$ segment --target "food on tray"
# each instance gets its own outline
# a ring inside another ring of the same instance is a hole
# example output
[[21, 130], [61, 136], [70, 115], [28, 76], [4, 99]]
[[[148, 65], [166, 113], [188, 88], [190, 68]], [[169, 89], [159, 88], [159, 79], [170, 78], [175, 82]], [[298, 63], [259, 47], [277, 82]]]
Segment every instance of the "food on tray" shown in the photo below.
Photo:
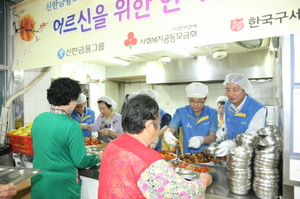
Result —
[[191, 170], [199, 173], [204, 172], [210, 171], [210, 168], [207, 166], [197, 166], [192, 164], [184, 163], [186, 162], [182, 162], [180, 163], [179, 164], [179, 168], [181, 168], [187, 170]]
[[102, 143], [98, 140], [96, 139], [95, 139], [91, 136], [91, 137], [85, 139], [84, 141], [86, 146], [97, 145]]
[[158, 151], [163, 158], [167, 160], [171, 160], [177, 157], [173, 154], [165, 150], [160, 150], [162, 151]]
[[212, 162], [218, 162], [218, 160], [214, 159], [212, 156], [208, 155], [207, 155], [203, 152], [197, 152], [195, 153], [189, 153], [181, 155], [180, 159], [185, 162], [190, 163], [206, 163], [214, 161]]

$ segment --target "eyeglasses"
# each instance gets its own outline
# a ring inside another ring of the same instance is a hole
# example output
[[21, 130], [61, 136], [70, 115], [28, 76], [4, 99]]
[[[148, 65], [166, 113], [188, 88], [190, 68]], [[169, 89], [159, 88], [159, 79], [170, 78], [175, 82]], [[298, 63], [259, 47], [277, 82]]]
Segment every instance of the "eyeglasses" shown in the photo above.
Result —
[[190, 99], [189, 103], [195, 105], [201, 105], [205, 103], [205, 99], [204, 101], [196, 101], [198, 102], [192, 101]]
[[78, 108], [83, 108], [84, 106], [84, 104], [79, 104], [78, 106], [77, 104], [75, 108], [80, 109]]

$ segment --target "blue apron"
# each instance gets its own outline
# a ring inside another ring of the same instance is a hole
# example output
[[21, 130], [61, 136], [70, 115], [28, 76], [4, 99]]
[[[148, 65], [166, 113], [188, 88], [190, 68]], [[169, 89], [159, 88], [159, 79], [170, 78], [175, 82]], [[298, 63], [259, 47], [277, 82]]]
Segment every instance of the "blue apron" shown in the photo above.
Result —
[[[88, 125], [92, 125], [94, 123], [95, 119], [95, 113], [94, 111], [90, 109], [85, 107], [85, 110], [83, 116], [81, 117], [78, 112], [74, 109], [71, 115], [71, 117], [77, 121], [81, 124], [82, 123], [87, 123]], [[85, 137], [90, 137], [92, 134], [92, 132], [85, 129], [82, 129], [83, 135]]]
[[252, 98], [248, 96], [240, 112], [236, 113], [234, 109], [231, 106], [231, 104], [229, 100], [225, 102], [225, 111], [226, 125], [228, 137], [228, 139], [234, 139], [237, 134], [243, 133], [247, 130], [250, 123], [254, 116], [257, 112], [259, 110], [262, 108], [267, 108], [259, 102]]

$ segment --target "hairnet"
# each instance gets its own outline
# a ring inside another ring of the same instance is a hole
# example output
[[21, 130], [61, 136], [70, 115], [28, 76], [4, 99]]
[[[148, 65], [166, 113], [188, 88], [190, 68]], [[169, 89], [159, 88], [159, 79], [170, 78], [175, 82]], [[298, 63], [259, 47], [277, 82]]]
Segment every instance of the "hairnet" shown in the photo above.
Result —
[[111, 97], [107, 96], [102, 96], [98, 99], [98, 103], [99, 101], [103, 101], [112, 106], [112, 109], [115, 110], [117, 106], [117, 104]]
[[188, 97], [195, 98], [203, 98], [207, 97], [208, 93], [209, 95], [208, 87], [205, 85], [201, 83], [195, 82], [190, 84], [186, 87], [187, 98]]
[[216, 101], [216, 105], [218, 105], [219, 102], [224, 101], [224, 102], [228, 100], [229, 99], [225, 96], [219, 96]]
[[138, 94], [146, 95], [152, 98], [153, 99], [157, 100], [159, 98], [159, 94], [155, 91], [151, 89], [143, 89], [139, 91]]
[[129, 100], [134, 97], [138, 94], [138, 92], [134, 92], [130, 94], [129, 93], [128, 100]]
[[77, 104], [81, 104], [87, 101], [87, 98], [85, 94], [81, 93], [78, 98], [77, 100]]
[[243, 74], [232, 73], [230, 74], [229, 74], [225, 77], [225, 81], [223, 83], [224, 87], [225, 86], [230, 82], [238, 85], [245, 90], [245, 91], [248, 95], [252, 95], [253, 93], [253, 88], [251, 83], [246, 76], [242, 75]]

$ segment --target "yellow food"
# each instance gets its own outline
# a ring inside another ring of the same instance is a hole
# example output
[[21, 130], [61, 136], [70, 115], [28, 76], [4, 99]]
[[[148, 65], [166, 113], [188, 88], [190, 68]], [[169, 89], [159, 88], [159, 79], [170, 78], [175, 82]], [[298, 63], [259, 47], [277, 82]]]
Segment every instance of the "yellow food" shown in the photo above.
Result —
[[10, 130], [8, 134], [14, 135], [25, 136], [31, 136], [31, 131], [32, 123], [27, 125], [25, 126], [27, 127], [21, 127], [17, 129], [14, 129]]

